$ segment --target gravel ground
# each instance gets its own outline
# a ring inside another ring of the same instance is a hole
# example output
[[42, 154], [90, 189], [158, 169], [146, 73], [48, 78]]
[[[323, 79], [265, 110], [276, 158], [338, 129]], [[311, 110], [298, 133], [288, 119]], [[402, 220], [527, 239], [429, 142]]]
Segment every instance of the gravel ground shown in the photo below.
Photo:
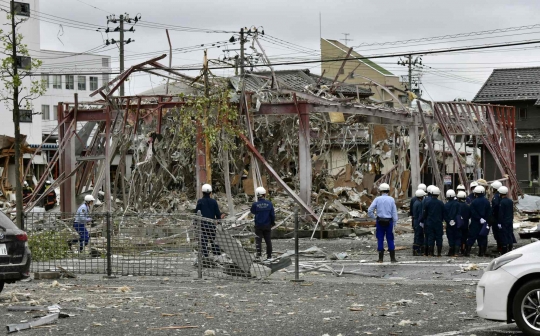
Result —
[[[105, 279], [101, 276], [80, 276], [75, 279], [29, 281], [6, 286], [0, 298], [0, 323], [6, 325], [32, 319], [44, 314], [6, 311], [9, 305], [60, 305], [64, 312], [76, 314], [51, 326], [20, 332], [27, 335], [204, 335], [207, 330], [214, 330], [216, 335], [331, 335], [434, 335], [441, 336], [464, 335], [520, 335], [515, 325], [486, 321], [475, 316], [475, 289], [482, 270], [463, 271], [463, 267], [471, 263], [482, 265], [491, 258], [432, 258], [411, 256], [410, 237], [403, 235], [398, 238], [397, 245], [410, 248], [398, 251], [399, 264], [376, 264], [375, 241], [370, 237], [353, 240], [347, 239], [316, 241], [300, 240], [301, 250], [316, 245], [328, 253], [348, 251], [348, 260], [331, 262], [313, 258], [302, 258], [300, 263], [328, 263], [335, 270], [358, 270], [375, 276], [346, 275], [339, 277], [320, 271], [302, 274], [302, 283], [291, 282], [293, 274], [282, 270], [264, 281], [228, 281], [209, 278], [198, 280], [182, 277], [121, 277], [114, 279]], [[282, 251], [293, 248], [293, 240], [274, 241], [275, 250]], [[159, 330], [171, 326], [185, 326], [194, 328], [174, 330]]]

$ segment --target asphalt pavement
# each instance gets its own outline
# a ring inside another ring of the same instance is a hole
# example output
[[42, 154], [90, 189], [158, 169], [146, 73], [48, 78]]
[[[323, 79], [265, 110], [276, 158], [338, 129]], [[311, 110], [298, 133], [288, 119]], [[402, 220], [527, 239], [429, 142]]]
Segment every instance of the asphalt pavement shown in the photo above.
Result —
[[[37, 280], [7, 285], [0, 297], [0, 324], [4, 325], [33, 320], [46, 312], [7, 311], [9, 306], [33, 305], [44, 306], [58, 305], [71, 317], [59, 319], [56, 324], [35, 329], [20, 331], [21, 335], [266, 335], [278, 336], [303, 335], [309, 336], [366, 335], [432, 335], [441, 336], [464, 335], [521, 335], [515, 325], [484, 320], [476, 316], [475, 289], [483, 268], [491, 259], [474, 257], [466, 258], [443, 258], [412, 257], [410, 248], [406, 243], [409, 237], [398, 237], [397, 245], [404, 248], [398, 251], [399, 264], [376, 264], [375, 241], [370, 237], [321, 241], [304, 239], [300, 242], [301, 249], [316, 246], [327, 253], [347, 252], [347, 259], [334, 261], [307, 256], [300, 258], [301, 265], [329, 265], [314, 272], [302, 273], [300, 283], [294, 283], [293, 267], [279, 271], [265, 280], [228, 281], [209, 278], [198, 280], [193, 277], [137, 277], [125, 276], [107, 280], [101, 275], [81, 275], [77, 279]], [[293, 240], [275, 241], [275, 250], [284, 251], [293, 247]], [[342, 274], [337, 277], [329, 269]]]

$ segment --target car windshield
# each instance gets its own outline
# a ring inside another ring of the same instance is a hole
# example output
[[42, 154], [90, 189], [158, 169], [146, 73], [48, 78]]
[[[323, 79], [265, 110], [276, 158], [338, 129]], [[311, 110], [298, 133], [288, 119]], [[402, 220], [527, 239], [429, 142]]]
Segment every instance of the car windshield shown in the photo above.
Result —
[[10, 230], [17, 230], [18, 228], [6, 214], [0, 211], [0, 229], [5, 230], [3, 231]]

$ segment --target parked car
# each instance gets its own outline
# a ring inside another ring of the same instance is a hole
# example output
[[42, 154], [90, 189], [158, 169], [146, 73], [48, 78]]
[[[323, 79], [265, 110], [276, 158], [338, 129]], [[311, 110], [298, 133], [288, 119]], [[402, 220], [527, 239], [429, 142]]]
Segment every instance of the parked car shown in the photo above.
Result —
[[480, 317], [491, 320], [511, 322], [515, 322], [522, 332], [528, 335], [540, 336], [540, 242], [535, 242], [512, 251], [490, 262], [478, 284], [476, 297], [477, 303], [477, 313]]
[[28, 278], [30, 275], [31, 253], [27, 243], [28, 237], [26, 233], [18, 228], [3, 212], [0, 212], [0, 292], [3, 290], [5, 283], [13, 283], [20, 280]]

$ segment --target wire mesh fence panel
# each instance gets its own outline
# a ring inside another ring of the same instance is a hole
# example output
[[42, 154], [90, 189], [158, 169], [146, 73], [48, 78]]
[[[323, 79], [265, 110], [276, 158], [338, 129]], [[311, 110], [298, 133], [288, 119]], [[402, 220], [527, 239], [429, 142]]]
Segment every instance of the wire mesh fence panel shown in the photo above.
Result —
[[256, 240], [252, 221], [220, 220], [211, 220], [191, 214], [180, 213], [152, 214], [117, 214], [93, 213], [83, 218], [77, 214], [40, 212], [26, 214], [26, 225], [32, 257], [31, 271], [67, 271], [78, 274], [145, 275], [198, 277], [203, 275], [217, 278], [234, 279], [264, 279], [272, 273], [271, 265], [263, 261], [266, 255], [264, 247], [257, 257]]
[[111, 265], [113, 274], [124, 275], [148, 275], [195, 276], [196, 269], [194, 268], [196, 243], [194, 236], [193, 216], [188, 214], [143, 214], [139, 215], [113, 215], [111, 226]]
[[60, 271], [64, 270], [81, 274], [89, 273], [106, 274], [106, 237], [105, 233], [106, 225], [105, 216], [101, 214], [92, 214], [92, 222], [86, 223], [80, 223], [74, 214], [64, 213], [38, 212], [26, 213], [25, 222], [29, 245], [32, 255], [31, 272], [48, 271]]
[[253, 223], [245, 221], [211, 220], [199, 217], [194, 221], [196, 222], [198, 243], [198, 256], [202, 261], [200, 265], [202, 274], [211, 277], [240, 280], [265, 278], [271, 274], [271, 269], [260, 263], [261, 258], [257, 256], [255, 245], [255, 235], [252, 229]]

